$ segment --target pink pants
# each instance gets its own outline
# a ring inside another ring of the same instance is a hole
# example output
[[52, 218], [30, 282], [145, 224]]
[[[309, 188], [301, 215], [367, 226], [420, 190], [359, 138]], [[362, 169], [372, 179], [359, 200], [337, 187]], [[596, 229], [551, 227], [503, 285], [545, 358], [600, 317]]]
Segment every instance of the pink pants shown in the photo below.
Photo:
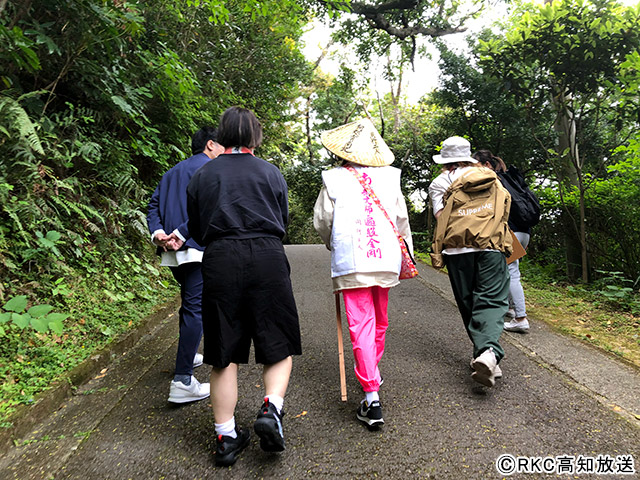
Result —
[[389, 288], [375, 287], [342, 290], [343, 295], [355, 361], [355, 373], [365, 392], [379, 391], [381, 377], [378, 366], [384, 352], [386, 331], [388, 326], [387, 308]]

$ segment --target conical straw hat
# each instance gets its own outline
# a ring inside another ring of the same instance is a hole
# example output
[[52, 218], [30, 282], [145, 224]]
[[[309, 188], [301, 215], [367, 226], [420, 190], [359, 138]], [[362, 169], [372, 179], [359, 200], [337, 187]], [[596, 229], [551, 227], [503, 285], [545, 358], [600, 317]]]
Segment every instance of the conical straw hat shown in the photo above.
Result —
[[393, 154], [376, 129], [373, 124], [367, 117], [360, 120], [346, 124], [331, 130], [325, 131], [321, 134], [321, 141], [324, 147], [337, 156], [345, 160], [364, 166], [384, 166], [392, 164], [394, 160]]

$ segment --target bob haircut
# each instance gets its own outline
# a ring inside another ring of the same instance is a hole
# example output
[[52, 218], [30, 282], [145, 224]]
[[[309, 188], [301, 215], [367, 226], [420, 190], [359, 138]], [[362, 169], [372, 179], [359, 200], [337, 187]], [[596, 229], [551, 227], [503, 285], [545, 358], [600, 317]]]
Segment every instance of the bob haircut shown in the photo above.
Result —
[[263, 137], [262, 127], [260, 123], [253, 112], [247, 109], [239, 107], [230, 107], [221, 116], [218, 129], [218, 143], [226, 148], [235, 147], [245, 147], [250, 149], [254, 149], [261, 145]]

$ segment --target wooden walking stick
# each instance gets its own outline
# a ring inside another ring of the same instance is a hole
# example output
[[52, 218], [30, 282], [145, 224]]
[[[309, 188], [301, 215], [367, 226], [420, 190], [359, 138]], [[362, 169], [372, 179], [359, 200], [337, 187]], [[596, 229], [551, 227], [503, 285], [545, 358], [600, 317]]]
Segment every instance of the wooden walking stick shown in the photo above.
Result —
[[335, 293], [336, 315], [337, 326], [338, 342], [339, 367], [340, 373], [340, 378], [341, 400], [346, 403], [347, 400], [346, 376], [345, 369], [344, 352], [342, 332], [341, 307], [340, 304], [340, 293]]

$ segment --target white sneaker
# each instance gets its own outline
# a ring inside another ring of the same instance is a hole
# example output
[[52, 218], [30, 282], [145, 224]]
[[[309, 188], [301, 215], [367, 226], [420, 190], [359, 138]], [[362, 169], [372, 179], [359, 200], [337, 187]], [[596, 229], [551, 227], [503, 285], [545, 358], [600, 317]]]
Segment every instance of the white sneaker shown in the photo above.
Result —
[[[504, 376], [503, 375], [501, 368], [500, 369], [499, 364], [498, 363], [495, 367], [494, 372], [494, 378], [496, 379], [500, 379]], [[473, 364], [474, 360], [473, 358], [470, 362], [470, 367], [473, 372], [474, 369]]]
[[210, 396], [210, 383], [201, 383], [193, 376], [191, 376], [191, 385], [186, 385], [181, 382], [177, 382], [172, 380], [170, 388], [170, 393], [168, 401], [174, 403], [186, 403], [204, 399]]
[[193, 368], [195, 368], [201, 366], [203, 363], [203, 355], [199, 353], [196, 353], [194, 359], [193, 364]]
[[519, 321], [515, 319], [511, 320], [511, 321], [504, 324], [504, 329], [505, 331], [521, 333], [528, 333], [530, 326], [527, 318], [523, 318], [525, 319]]
[[474, 370], [472, 374], [472, 379], [481, 384], [488, 387], [493, 387], [495, 383], [495, 369], [497, 365], [497, 360], [492, 348], [489, 348], [473, 361], [472, 366]]

